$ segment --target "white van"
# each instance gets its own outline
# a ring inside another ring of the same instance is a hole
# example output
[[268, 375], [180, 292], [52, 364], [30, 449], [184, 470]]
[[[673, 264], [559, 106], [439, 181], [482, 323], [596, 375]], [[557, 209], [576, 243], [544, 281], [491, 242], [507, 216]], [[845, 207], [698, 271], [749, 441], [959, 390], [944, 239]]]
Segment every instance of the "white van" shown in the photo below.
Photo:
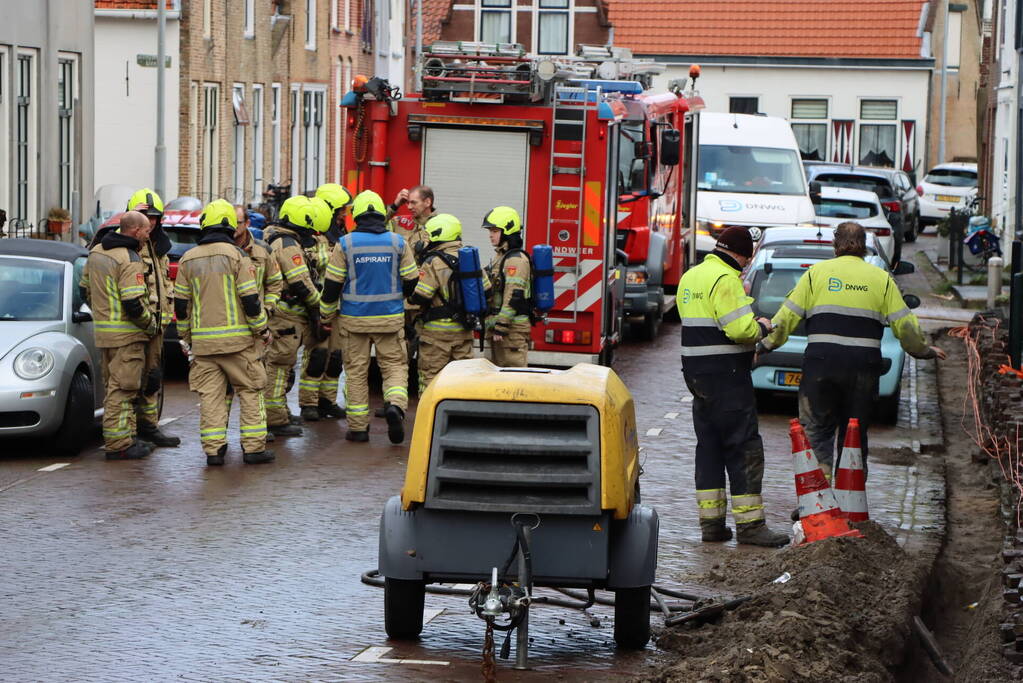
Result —
[[785, 119], [758, 115], [702, 112], [699, 118], [699, 154], [697, 176], [697, 234], [696, 247], [699, 257], [713, 250], [717, 233], [731, 225], [750, 227], [754, 240], [759, 239], [762, 229], [773, 227], [811, 226], [815, 224], [815, 210], [810, 198], [798, 146], [789, 124]]

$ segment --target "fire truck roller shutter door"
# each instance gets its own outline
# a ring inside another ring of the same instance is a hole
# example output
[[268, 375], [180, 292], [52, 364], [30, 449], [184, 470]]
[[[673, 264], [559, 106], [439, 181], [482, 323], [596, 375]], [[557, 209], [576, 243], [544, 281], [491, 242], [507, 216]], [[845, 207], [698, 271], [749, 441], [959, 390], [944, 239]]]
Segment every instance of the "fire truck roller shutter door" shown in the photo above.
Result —
[[[488, 263], [494, 254], [487, 231], [479, 227], [486, 214], [495, 206], [512, 206], [525, 218], [529, 153], [528, 134], [524, 132], [462, 129], [458, 128], [427, 127], [424, 138], [422, 182], [434, 190], [437, 210], [457, 216], [464, 226], [462, 244], [479, 248], [481, 262]], [[546, 202], [546, 192], [538, 201]]]

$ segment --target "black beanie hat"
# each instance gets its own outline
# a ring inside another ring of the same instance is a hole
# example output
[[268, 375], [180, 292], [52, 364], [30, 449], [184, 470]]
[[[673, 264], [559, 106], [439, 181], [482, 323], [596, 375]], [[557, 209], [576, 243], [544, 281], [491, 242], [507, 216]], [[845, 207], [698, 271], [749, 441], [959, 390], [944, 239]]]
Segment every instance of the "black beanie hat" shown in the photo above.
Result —
[[736, 226], [729, 226], [722, 231], [718, 237], [716, 245], [717, 248], [725, 249], [734, 253], [748, 258], [752, 256], [754, 247], [752, 238], [747, 228]]

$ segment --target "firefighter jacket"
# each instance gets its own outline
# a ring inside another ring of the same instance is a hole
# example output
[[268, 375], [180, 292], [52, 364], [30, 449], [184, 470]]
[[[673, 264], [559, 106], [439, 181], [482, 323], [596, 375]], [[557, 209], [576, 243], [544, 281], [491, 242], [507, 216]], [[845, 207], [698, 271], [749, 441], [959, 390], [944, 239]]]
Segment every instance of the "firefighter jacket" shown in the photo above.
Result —
[[410, 247], [418, 262], [421, 253], [430, 246], [431, 238], [425, 227], [426, 223], [437, 214], [435, 210], [420, 219], [410, 215], [396, 215], [389, 208], [387, 218], [387, 229], [403, 237]]
[[[167, 255], [172, 245], [161, 224], [156, 226], [139, 250], [145, 274], [149, 309], [157, 315], [162, 329], [172, 321], [173, 303], [173, 285], [169, 276], [169, 259]], [[99, 230], [93, 240], [92, 245], [100, 244], [107, 235], [118, 231], [116, 226], [109, 226]]]
[[343, 328], [354, 332], [397, 331], [404, 326], [404, 298], [413, 293], [418, 277], [417, 266], [410, 247], [401, 236], [386, 230], [382, 215], [369, 213], [356, 218], [356, 230], [342, 237], [333, 250], [327, 267], [326, 280], [320, 305], [320, 314], [326, 321], [338, 314]]
[[502, 336], [513, 330], [528, 331], [530, 327], [531, 291], [531, 266], [528, 256], [519, 248], [509, 248], [507, 244], [502, 244], [496, 249], [494, 258], [484, 270], [493, 286], [489, 298], [489, 313], [486, 323], [487, 328]]
[[[452, 263], [457, 267], [458, 251], [463, 245], [460, 240], [438, 243], [431, 243], [431, 247], [425, 252], [419, 270], [419, 279], [410, 301], [422, 308], [423, 330], [438, 333], [452, 333], [460, 337], [467, 336], [471, 338], [471, 327], [466, 325], [464, 311], [456, 309], [452, 299], [452, 287], [461, 287], [457, 279], [452, 280]], [[484, 289], [489, 290], [492, 284], [484, 271], [482, 278]]]
[[762, 343], [769, 351], [781, 346], [802, 319], [806, 319], [807, 344], [805, 354], [807, 358], [825, 359], [846, 367], [879, 367], [881, 363], [881, 340], [885, 324], [889, 325], [907, 353], [919, 358], [931, 358], [933, 354], [915, 316], [906, 305], [896, 284], [889, 273], [853, 255], [845, 255], [814, 264], [803, 274], [773, 318], [774, 329]]
[[235, 352], [251, 348], [256, 341], [255, 337], [263, 333], [267, 326], [267, 318], [260, 301], [255, 277], [256, 268], [243, 250], [235, 245], [229, 233], [207, 228], [198, 245], [185, 253], [180, 262], [175, 287], [175, 310], [179, 335], [188, 344], [196, 355], [211, 355]]
[[327, 237], [322, 234], [315, 234], [315, 244], [311, 247], [305, 249], [306, 258], [315, 284], [321, 290], [325, 277], [326, 267], [330, 257], [331, 245]]
[[276, 311], [284, 317], [296, 318], [301, 321], [312, 315], [318, 315], [320, 292], [313, 280], [313, 276], [298, 235], [294, 232], [282, 226], [274, 226], [267, 240], [271, 247], [271, 253], [283, 277], [281, 296]]
[[745, 292], [739, 276], [741, 267], [731, 257], [716, 251], [705, 257], [702, 263], [686, 271], [678, 285], [676, 302], [682, 323], [681, 339], [683, 372], [690, 375], [721, 372], [747, 372], [751, 370], [755, 344], [762, 339], [767, 330], [755, 320], [751, 305], [753, 301]]
[[275, 311], [283, 289], [283, 278], [277, 261], [272, 257], [271, 248], [265, 241], [255, 239], [250, 234], [248, 240], [242, 248], [255, 266], [256, 271], [255, 276], [258, 291], [265, 310], [270, 316]]
[[139, 250], [142, 246], [138, 240], [115, 231], [108, 231], [99, 243], [91, 249], [82, 276], [80, 285], [82, 297], [88, 302], [92, 312], [96, 347], [112, 348], [135, 342], [146, 342], [160, 332], [159, 322], [152, 310], [147, 288], [145, 270]]

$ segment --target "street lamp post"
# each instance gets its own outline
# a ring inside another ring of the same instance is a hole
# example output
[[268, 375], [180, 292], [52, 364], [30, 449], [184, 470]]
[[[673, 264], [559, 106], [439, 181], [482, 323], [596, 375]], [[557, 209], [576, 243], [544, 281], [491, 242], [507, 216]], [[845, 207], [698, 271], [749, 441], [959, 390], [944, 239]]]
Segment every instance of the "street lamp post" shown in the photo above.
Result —
[[162, 197], [165, 192], [166, 149], [165, 148], [164, 132], [165, 117], [164, 113], [165, 103], [165, 41], [166, 19], [166, 0], [158, 0], [157, 15], [158, 40], [157, 51], [157, 92], [156, 115], [156, 144], [154, 152], [154, 188], [157, 194]]
[[950, 0], [945, 0], [944, 8], [942, 52], [942, 58], [940, 84], [940, 111], [938, 157], [937, 163], [944, 163], [946, 151], [945, 137], [946, 133], [946, 117], [947, 103], [946, 99], [947, 87], [947, 67], [949, 26], [949, 8]]

